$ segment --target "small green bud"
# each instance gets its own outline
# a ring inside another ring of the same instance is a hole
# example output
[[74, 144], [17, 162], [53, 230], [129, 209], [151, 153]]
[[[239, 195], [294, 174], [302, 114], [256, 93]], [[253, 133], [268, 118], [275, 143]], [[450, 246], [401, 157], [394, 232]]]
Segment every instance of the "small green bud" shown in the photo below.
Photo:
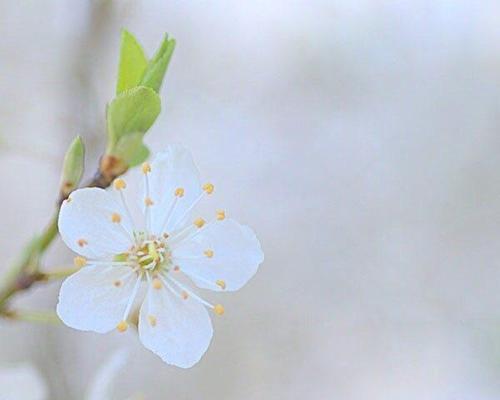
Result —
[[67, 151], [64, 159], [62, 176], [61, 181], [61, 196], [66, 197], [75, 189], [76, 189], [80, 181], [84, 171], [84, 145], [81, 137], [77, 136], [70, 145]]

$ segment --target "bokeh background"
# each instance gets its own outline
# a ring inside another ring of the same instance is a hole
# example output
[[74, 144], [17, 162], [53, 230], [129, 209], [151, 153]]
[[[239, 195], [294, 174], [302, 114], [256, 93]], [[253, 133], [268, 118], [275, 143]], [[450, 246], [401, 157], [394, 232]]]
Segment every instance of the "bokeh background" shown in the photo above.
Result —
[[[500, 17], [500, 4], [495, 1], [362, 1], [171, 1], [0, 0], [0, 183], [0, 227], [1, 271], [5, 271], [23, 243], [49, 219], [56, 195], [63, 153], [74, 136], [81, 133], [87, 145], [87, 175], [91, 175], [104, 144], [104, 106], [113, 97], [121, 27], [133, 31], [151, 55], [165, 31], [177, 38], [177, 46], [162, 90], [163, 112], [146, 140], [157, 151], [170, 142], [180, 142], [191, 148], [203, 176], [217, 183], [217, 201], [232, 215], [256, 229], [267, 258], [256, 276], [241, 292], [207, 297], [225, 303], [226, 316], [214, 319], [216, 336], [204, 359], [190, 371], [168, 366], [142, 347], [134, 335], [80, 333], [67, 328], [0, 321], [0, 365], [33, 362], [47, 380], [54, 400], [80, 399], [95, 371], [116, 348], [128, 347], [132, 358], [115, 383], [115, 398], [174, 399], [296, 399], [391, 400], [395, 399], [478, 400], [500, 398]], [[14, 300], [19, 307], [50, 308], [55, 306], [58, 284], [36, 288]], [[58, 241], [46, 257], [47, 268], [70, 264], [73, 255]]]

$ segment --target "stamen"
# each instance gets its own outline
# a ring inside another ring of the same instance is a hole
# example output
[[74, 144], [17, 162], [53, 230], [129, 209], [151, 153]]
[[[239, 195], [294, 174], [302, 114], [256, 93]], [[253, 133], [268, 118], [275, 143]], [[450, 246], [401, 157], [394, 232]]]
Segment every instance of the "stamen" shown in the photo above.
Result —
[[120, 287], [122, 285], [122, 281], [121, 280], [117, 280], [112, 284], [116, 287]]
[[209, 249], [208, 249], [204, 251], [204, 255], [209, 258], [211, 258], [215, 255], [214, 254], [213, 250]]
[[[119, 193], [120, 198], [122, 205], [122, 206], [125, 211], [126, 216], [130, 223], [134, 232], [136, 231], [136, 230], [133, 218], [132, 219], [131, 213], [128, 207], [122, 190], [126, 188], [126, 184], [124, 180], [120, 178], [116, 178], [114, 182], [114, 187]], [[126, 233], [132, 240], [133, 242], [137, 242], [135, 235], [131, 235], [123, 226], [123, 229]], [[120, 219], [119, 223], [121, 221], [121, 217], [120, 215]], [[111, 220], [115, 222], [113, 219]]]
[[179, 272], [180, 270], [180, 268], [177, 264], [175, 267], [174, 265], [173, 271], [175, 272]]
[[202, 260], [206, 258], [208, 256], [205, 254], [202, 254], [198, 255], [194, 255], [192, 256], [188, 255], [184, 256], [182, 255], [180, 256], [178, 255], [174, 258], [177, 260]]
[[206, 221], [203, 218], [199, 217], [201, 218], [197, 218], [193, 223], [197, 228], [202, 228], [205, 224]]
[[155, 327], [157, 323], [157, 318], [155, 316], [151, 315], [149, 315], [148, 318], [149, 324], [153, 327]]
[[[214, 305], [206, 301], [188, 289], [182, 284], [175, 279], [170, 276], [166, 276], [166, 279], [170, 280], [172, 282], [178, 287], [182, 290], [184, 291], [190, 296], [201, 303], [202, 304], [209, 308], [214, 309]], [[163, 282], [167, 285], [168, 285], [163, 277], [161, 277]]]
[[184, 300], [188, 299], [189, 296], [187, 292], [186, 291], [182, 291], [181, 294], [181, 296]]
[[225, 311], [223, 306], [220, 304], [216, 304], [214, 307], [214, 312], [218, 315], [220, 316], [224, 314]]
[[[192, 239], [196, 236], [202, 232], [204, 232], [210, 225], [214, 223], [214, 221], [203, 224], [203, 227], [197, 229], [192, 232], [188, 235], [184, 237], [180, 234], [184, 234], [187, 229], [187, 228], [184, 229], [178, 233], [173, 237], [170, 238], [169, 241], [170, 246], [174, 246], [175, 244], [180, 243], [191, 240]], [[181, 236], [182, 240], [178, 240]]]
[[225, 290], [226, 288], [226, 284], [224, 280], [218, 280], [216, 281], [216, 285], [218, 285], [221, 289]]
[[118, 178], [114, 180], [113, 185], [116, 190], [121, 190], [126, 188], [126, 183], [123, 179], [119, 178]]
[[[157, 318], [153, 315], [149, 314], [147, 317], [147, 319], [151, 327], [155, 327], [157, 324]], [[148, 313], [151, 312], [151, 305], [149, 299], [149, 297], [146, 298], [147, 309]], [[146, 272], [146, 277], [148, 285], [152, 284], [152, 281], [149, 272]], [[156, 275], [154, 279], [157, 279]], [[153, 287], [155, 286], [153, 285], [152, 285]]]
[[151, 166], [148, 162], [144, 162], [141, 167], [142, 171], [145, 174], [149, 174], [147, 173], [151, 172]]
[[[188, 233], [194, 229], [193, 225], [197, 226], [196, 225], [195, 223], [192, 225], [188, 225], [182, 229], [174, 235], [169, 239], [169, 243], [171, 243], [171, 244], [176, 242], [178, 238], [183, 236], [187, 233]], [[202, 228], [197, 228], [200, 229]]]
[[150, 186], [148, 173], [151, 171], [151, 167], [148, 163], [144, 163], [142, 167], [142, 170], [144, 174], [145, 180], [145, 196], [144, 203], [146, 207], [145, 214], [146, 225], [146, 229], [147, 233], [149, 233], [151, 229], [151, 213], [150, 208], [154, 203], [150, 196]]
[[152, 279], [152, 287], [157, 290], [162, 288], [162, 284], [161, 280], [157, 277], [156, 277]]
[[176, 296], [182, 298], [182, 294], [177, 291], [179, 290], [177, 290], [171, 285], [161, 276], [159, 276], [159, 280], [160, 278], [162, 282], [166, 289], [167, 288], [172, 293]]
[[93, 265], [116, 266], [133, 266], [136, 264], [135, 263], [127, 261], [102, 261], [92, 260], [88, 260], [87, 259], [86, 264]]
[[118, 225], [126, 236], [133, 242], [135, 242], [135, 237], [121, 224], [121, 216], [117, 213], [113, 213], [111, 217], [111, 220], [113, 223], [120, 224]]
[[192, 203], [175, 222], [174, 227], [172, 227], [172, 231], [175, 230], [175, 229], [179, 223], [183, 221], [185, 218], [199, 202], [204, 196], [205, 192], [202, 192]]
[[213, 193], [214, 189], [214, 185], [211, 183], [207, 183], [203, 185], [202, 189], [209, 195]]
[[126, 320], [121, 320], [117, 325], [117, 330], [122, 333], [126, 331], [127, 330], [129, 325], [128, 324]]
[[[206, 278], [197, 273], [195, 270], [193, 270], [189, 272], [190, 277], [196, 280], [196, 281], [200, 281], [205, 283], [209, 286], [207, 287], [211, 287], [215, 284], [214, 283], [220, 287], [224, 290], [226, 287], [226, 282], [223, 280], [218, 280], [215, 282], [212, 280]], [[174, 270], [175, 272], [175, 267]]]
[[85, 257], [78, 256], [74, 258], [74, 265], [79, 268], [80, 268], [84, 267], [87, 263], [87, 261]]
[[143, 273], [142, 275], [142, 271], [138, 276], [131, 295], [129, 299], [125, 310], [123, 316], [123, 321], [126, 321], [130, 312], [132, 306], [135, 299], [137, 295], [138, 291], [142, 279]]
[[223, 210], [217, 210], [216, 213], [216, 219], [220, 221], [225, 219], [226, 215], [225, 216], [225, 211]]
[[165, 219], [163, 223], [160, 231], [161, 231], [165, 230], [175, 210], [178, 203], [179, 198], [183, 196], [184, 194], [184, 189], [180, 188], [177, 188], [174, 193], [174, 197], [172, 201], [166, 214]]
[[88, 243], [86, 240], [82, 238], [83, 239], [79, 239], [77, 242], [77, 244], [81, 247], [83, 247], [89, 244]]

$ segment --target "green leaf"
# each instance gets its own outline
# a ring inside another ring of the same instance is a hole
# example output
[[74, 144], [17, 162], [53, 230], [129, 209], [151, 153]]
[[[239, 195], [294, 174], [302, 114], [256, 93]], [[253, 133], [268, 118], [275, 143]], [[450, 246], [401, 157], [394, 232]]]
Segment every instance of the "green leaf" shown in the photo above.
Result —
[[150, 88], [140, 86], [124, 92], [115, 98], [109, 105], [107, 111], [107, 123], [109, 139], [108, 148], [113, 148], [121, 137], [133, 133], [145, 133], [152, 125], [161, 111], [161, 102], [159, 96]]
[[78, 186], [84, 171], [84, 145], [81, 137], [77, 136], [70, 145], [65, 155], [62, 172], [61, 183], [61, 192], [65, 197]]
[[148, 61], [141, 46], [130, 32], [122, 29], [120, 56], [116, 93], [119, 94], [128, 89], [138, 86], [143, 76], [148, 65]]
[[141, 85], [149, 87], [159, 93], [163, 80], [165, 74], [174, 50], [175, 48], [175, 39], [168, 39], [166, 34], [165, 37], [160, 47], [153, 58], [149, 62], [145, 72], [141, 81]]
[[128, 167], [133, 167], [142, 163], [149, 157], [150, 151], [142, 142], [144, 134], [139, 132], [126, 135], [120, 138], [112, 154], [117, 156], [121, 159], [125, 161]]
[[149, 157], [149, 150], [143, 143], [143, 137], [155, 121], [161, 111], [161, 101], [157, 93], [160, 89], [175, 46], [175, 40], [169, 39], [166, 35], [157, 51], [152, 59], [148, 61], [141, 46], [132, 34], [123, 29], [121, 47], [117, 86], [116, 90], [117, 96], [107, 105], [107, 121], [108, 143], [106, 154], [118, 159], [119, 165], [131, 167], [139, 164]]
[[145, 145], [141, 143], [141, 145], [137, 147], [134, 157], [131, 157], [128, 162], [129, 163], [129, 167], [133, 167], [138, 165], [141, 164], [148, 159], [150, 155], [150, 151], [148, 147]]

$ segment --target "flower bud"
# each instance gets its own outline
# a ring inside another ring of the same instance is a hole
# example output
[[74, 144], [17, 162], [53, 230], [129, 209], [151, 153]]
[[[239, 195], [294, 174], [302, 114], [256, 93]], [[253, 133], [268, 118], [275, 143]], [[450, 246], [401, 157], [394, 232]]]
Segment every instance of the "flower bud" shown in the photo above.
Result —
[[77, 136], [70, 145], [66, 153], [64, 160], [60, 187], [61, 195], [65, 198], [77, 187], [83, 174], [84, 168], [84, 145], [81, 137]]

